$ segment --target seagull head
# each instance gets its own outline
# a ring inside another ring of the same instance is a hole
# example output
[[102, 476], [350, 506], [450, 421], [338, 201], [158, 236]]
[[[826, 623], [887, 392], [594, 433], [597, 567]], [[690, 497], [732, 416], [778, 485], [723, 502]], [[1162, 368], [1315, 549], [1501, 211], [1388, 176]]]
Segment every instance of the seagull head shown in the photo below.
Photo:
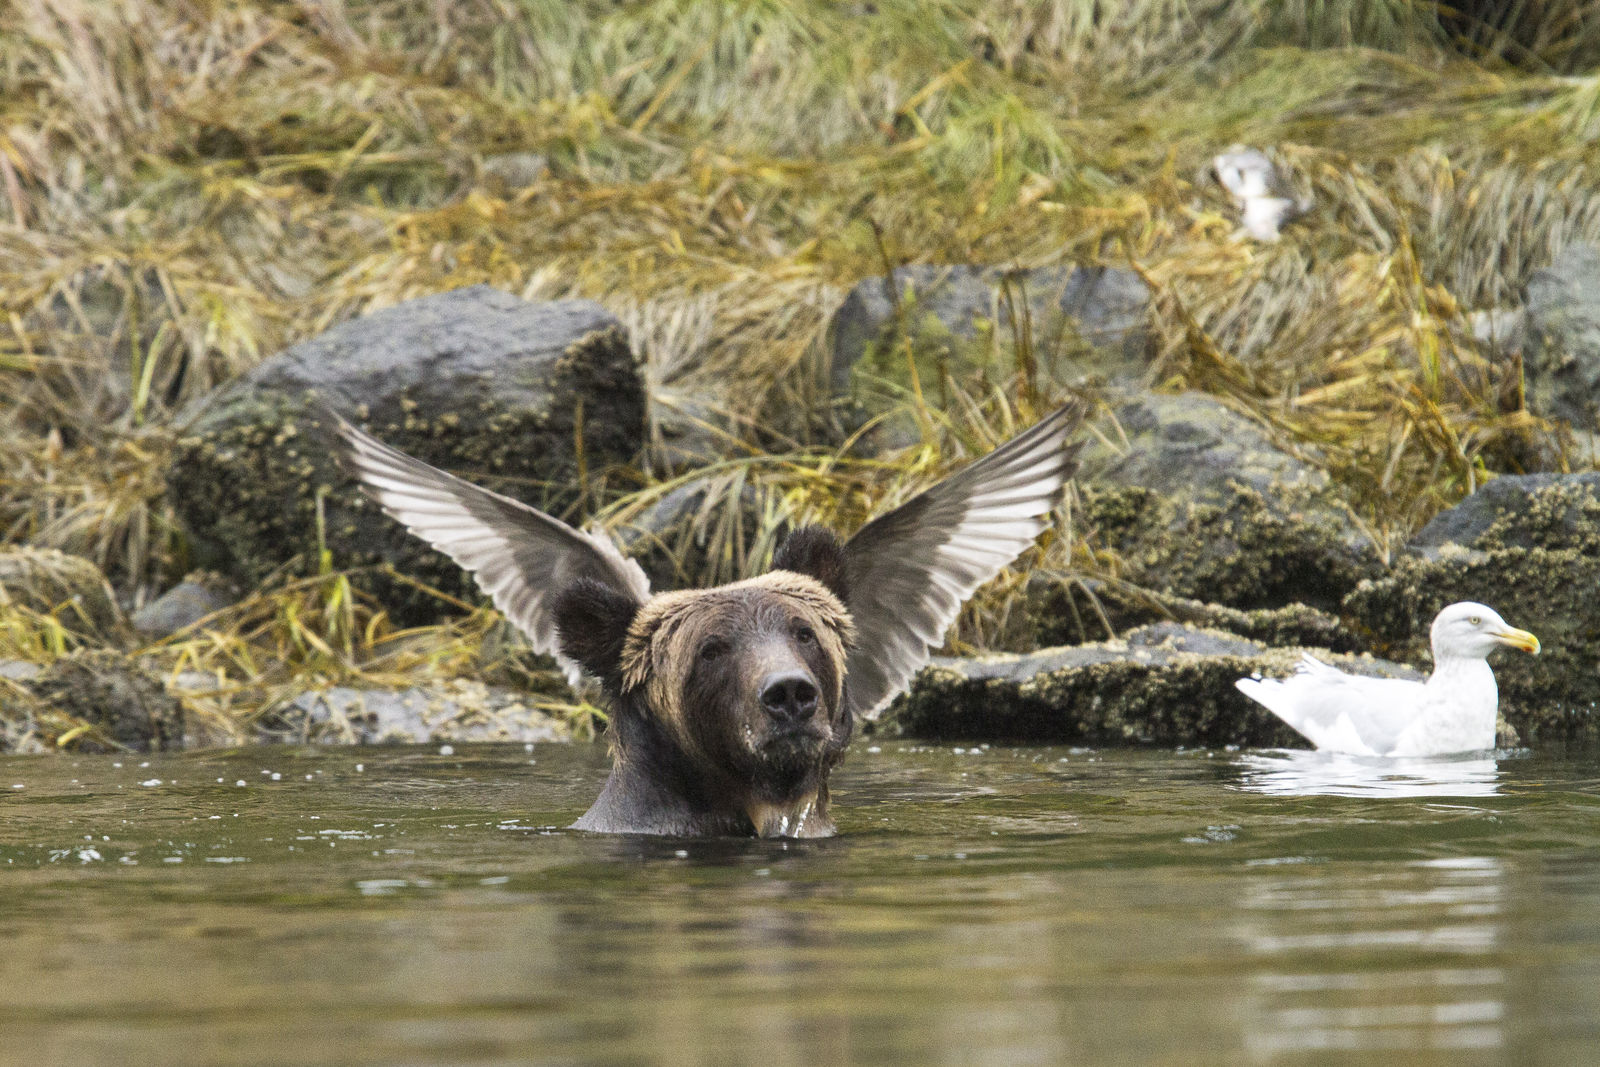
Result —
[[1437, 615], [1431, 627], [1431, 641], [1435, 662], [1445, 659], [1483, 659], [1497, 647], [1506, 646], [1537, 655], [1540, 650], [1539, 640], [1530, 632], [1515, 628], [1506, 623], [1494, 609], [1477, 602], [1460, 602], [1448, 606]]

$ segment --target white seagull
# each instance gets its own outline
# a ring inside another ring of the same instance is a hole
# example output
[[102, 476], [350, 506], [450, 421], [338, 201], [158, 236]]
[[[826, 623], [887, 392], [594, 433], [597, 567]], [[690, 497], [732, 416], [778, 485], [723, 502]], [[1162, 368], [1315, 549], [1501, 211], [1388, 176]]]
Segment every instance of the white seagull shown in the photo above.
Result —
[[1431, 628], [1431, 645], [1435, 668], [1426, 682], [1349, 675], [1306, 654], [1299, 663], [1297, 673], [1286, 680], [1240, 678], [1235, 687], [1279, 717], [1320, 750], [1367, 756], [1427, 757], [1493, 749], [1495, 742], [1498, 696], [1495, 678], [1485, 656], [1501, 645], [1538, 655], [1540, 643], [1532, 633], [1509, 626], [1492, 608], [1471, 601], [1449, 605], [1436, 616]]
[[1219, 182], [1230, 194], [1241, 211], [1242, 229], [1256, 239], [1269, 242], [1279, 240], [1281, 225], [1309, 211], [1313, 205], [1312, 200], [1295, 197], [1269, 157], [1260, 150], [1236, 143], [1213, 158], [1213, 169]]

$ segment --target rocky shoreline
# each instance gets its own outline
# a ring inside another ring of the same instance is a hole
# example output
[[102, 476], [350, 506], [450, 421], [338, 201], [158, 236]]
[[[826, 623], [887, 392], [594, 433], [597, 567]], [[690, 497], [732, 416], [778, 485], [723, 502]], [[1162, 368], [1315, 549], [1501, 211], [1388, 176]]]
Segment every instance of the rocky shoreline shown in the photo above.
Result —
[[[1497, 663], [1505, 740], [1532, 743], [1600, 738], [1600, 473], [1501, 475], [1435, 518], [1406, 545], [1382, 552], [1345, 505], [1311, 449], [1293, 447], [1221, 396], [1150, 387], [1149, 291], [1135, 274], [1096, 266], [1016, 273], [964, 267], [910, 269], [859, 285], [837, 312], [828, 371], [838, 432], [876, 455], [913, 441], [893, 404], [917, 363], [882, 358], [894, 339], [912, 339], [929, 372], [979, 378], [1016, 365], [989, 342], [1023, 314], [1056, 336], [1052, 358], [1030, 366], [1030, 389], [1079, 392], [1101, 401], [1072, 506], [1073, 531], [1113, 564], [1106, 575], [1035, 574], [1018, 596], [1027, 652], [936, 660], [870, 729], [918, 737], [1111, 745], [1293, 745], [1295, 736], [1231, 686], [1239, 675], [1287, 673], [1303, 649], [1353, 672], [1415, 678], [1433, 613], [1455, 599], [1481, 600], [1545, 641], [1546, 655]], [[228, 609], [230, 593], [282, 572], [313, 574], [332, 558], [403, 621], [436, 616], [442, 597], [477, 599], [456, 567], [425, 551], [358, 494], [325, 447], [324, 410], [332, 406], [443, 468], [497, 475], [496, 489], [573, 517], [593, 512], [607, 471], [634, 461], [649, 439], [646, 384], [618, 321], [585, 301], [530, 303], [483, 286], [417, 299], [334, 328], [265, 362], [191, 413], [167, 481], [198, 561], [207, 568], [129, 618], [91, 562], [23, 547], [0, 552], [0, 594], [7, 608], [59, 627], [73, 653], [0, 663], [0, 751], [51, 747], [159, 749], [260, 739], [326, 743], [566, 738], [567, 726], [511, 688], [461, 679], [388, 691], [329, 685], [286, 695], [244, 728], [228, 730], [195, 709], [216, 678], [155, 668], [147, 649]], [[1590, 281], [1600, 281], [1600, 254], [1589, 249], [1543, 271], [1525, 323], [1532, 391], [1581, 443], [1599, 430], [1587, 395], [1600, 359]], [[689, 482], [639, 519], [629, 536], [653, 575], [672, 569], [650, 553], [685, 536], [700, 492]]]

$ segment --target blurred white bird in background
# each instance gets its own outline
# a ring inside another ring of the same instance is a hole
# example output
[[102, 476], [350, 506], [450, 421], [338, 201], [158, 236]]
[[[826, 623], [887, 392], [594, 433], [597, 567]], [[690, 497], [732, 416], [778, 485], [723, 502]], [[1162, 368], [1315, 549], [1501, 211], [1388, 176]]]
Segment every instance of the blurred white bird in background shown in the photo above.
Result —
[[1230, 194], [1242, 213], [1242, 227], [1250, 236], [1263, 241], [1277, 241], [1281, 226], [1289, 220], [1310, 210], [1312, 201], [1294, 196], [1270, 159], [1258, 149], [1235, 144], [1213, 158], [1213, 168], [1218, 180]]

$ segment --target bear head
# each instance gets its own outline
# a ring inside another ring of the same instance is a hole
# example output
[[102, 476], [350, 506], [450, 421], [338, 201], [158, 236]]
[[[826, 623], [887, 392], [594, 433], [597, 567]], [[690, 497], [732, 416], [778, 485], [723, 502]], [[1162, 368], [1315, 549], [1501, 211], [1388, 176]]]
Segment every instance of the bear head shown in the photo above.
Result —
[[[845, 695], [845, 664], [854, 637], [850, 614], [834, 591], [811, 575], [780, 568], [755, 578], [713, 588], [658, 594], [641, 605], [600, 583], [579, 579], [558, 596], [554, 611], [562, 651], [602, 681], [614, 706], [610, 732], [616, 760], [612, 780], [596, 809], [617, 808], [609, 820], [591, 811], [591, 828], [667, 819], [660, 809], [678, 810], [684, 832], [700, 832], [709, 826], [770, 836], [832, 831], [826, 815], [828, 773], [841, 757], [854, 727]], [[650, 806], [649, 818], [633, 809]]]

